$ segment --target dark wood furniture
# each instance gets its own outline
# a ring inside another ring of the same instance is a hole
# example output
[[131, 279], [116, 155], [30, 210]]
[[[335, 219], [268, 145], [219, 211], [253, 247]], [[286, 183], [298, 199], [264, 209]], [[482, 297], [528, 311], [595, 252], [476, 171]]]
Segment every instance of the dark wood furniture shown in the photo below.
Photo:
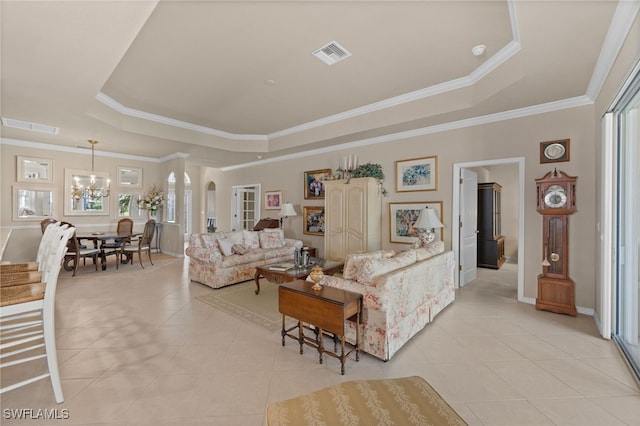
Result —
[[537, 211], [543, 216], [542, 242], [543, 271], [538, 277], [538, 296], [536, 300], [536, 309], [577, 316], [577, 311], [575, 305], [575, 284], [569, 276], [569, 228], [568, 217], [576, 211], [576, 185], [577, 177], [570, 176], [563, 172], [555, 170], [536, 180], [537, 188]]
[[504, 253], [504, 238], [501, 234], [501, 192], [502, 186], [494, 182], [478, 184], [478, 204], [477, 209], [478, 215], [477, 266], [494, 269], [499, 269], [506, 260]]
[[258, 223], [254, 226], [253, 230], [258, 231], [267, 228], [279, 228], [280, 226], [280, 221], [277, 219], [267, 218], [263, 218], [265, 219], [260, 219]]
[[[360, 329], [360, 315], [363, 295], [341, 289], [325, 286], [320, 290], [316, 291], [312, 289], [313, 283], [301, 280], [297, 280], [292, 282], [283, 284], [279, 287], [279, 311], [282, 315], [282, 345], [285, 346], [285, 337], [289, 337], [299, 342], [301, 355], [305, 344], [317, 349], [319, 354], [319, 362], [323, 363], [323, 353], [338, 359], [341, 364], [341, 374], [344, 375], [346, 358], [355, 350], [356, 361], [359, 361]], [[354, 346], [349, 352], [345, 353], [345, 320], [351, 320], [356, 322], [356, 341]], [[324, 332], [332, 333], [340, 338], [341, 354], [327, 350], [323, 344]], [[304, 335], [304, 323], [314, 326], [316, 329], [313, 337]], [[286, 328], [286, 315], [299, 321], [293, 327]], [[291, 332], [297, 329], [297, 335]]]
[[[77, 243], [81, 250], [89, 249], [94, 250], [98, 248], [99, 252], [98, 256], [101, 260], [101, 266], [102, 270], [106, 270], [107, 262], [105, 250], [101, 248], [103, 243], [113, 241], [127, 240], [140, 235], [139, 233], [125, 234], [119, 235], [114, 231], [104, 233], [100, 232], [92, 233], [79, 233], [75, 236], [78, 242], [87, 241], [92, 243], [86, 244]], [[63, 264], [63, 268], [67, 271], [74, 270], [75, 264], [73, 268], [69, 264], [72, 259], [68, 251]], [[73, 237], [69, 240], [72, 245]]]
[[[256, 285], [255, 294], [259, 294], [260, 290], [259, 278], [263, 277], [269, 281], [278, 284], [294, 281], [300, 279], [305, 279], [310, 273], [312, 268], [317, 263], [314, 263], [308, 267], [294, 267], [285, 271], [280, 271], [269, 268], [277, 264], [264, 265], [256, 267], [256, 271], [254, 277]], [[318, 259], [317, 262], [323, 269], [323, 273], [326, 275], [331, 275], [335, 273], [341, 272], [344, 266], [343, 262]]]

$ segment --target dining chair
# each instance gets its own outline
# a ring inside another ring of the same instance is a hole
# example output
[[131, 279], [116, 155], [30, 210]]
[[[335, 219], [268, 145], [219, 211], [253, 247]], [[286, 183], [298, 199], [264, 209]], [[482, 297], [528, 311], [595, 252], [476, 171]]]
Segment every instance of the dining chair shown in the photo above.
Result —
[[[119, 263], [122, 261], [122, 254], [120, 249], [125, 242], [129, 240], [128, 238], [126, 239], [117, 239], [112, 242], [103, 242], [100, 247], [103, 252], [103, 256], [115, 255], [117, 259], [116, 262]], [[123, 218], [118, 221], [116, 233], [118, 235], [131, 235], [133, 232], [133, 220], [129, 218]]]
[[56, 219], [50, 218], [45, 218], [40, 222], [42, 233], [44, 234], [46, 228], [51, 224], [56, 223]]
[[[151, 265], [153, 265], [151, 254], [151, 245], [156, 226], [156, 222], [153, 218], [146, 222], [142, 235], [138, 238], [124, 243], [121, 248], [121, 253], [130, 256], [131, 260], [131, 264], [133, 264], [133, 254], [137, 252], [140, 263], [143, 269], [145, 268], [142, 262], [142, 252], [148, 252], [148, 255]], [[116, 266], [118, 269], [119, 262], [117, 262]]]
[[55, 299], [57, 283], [62, 260], [67, 249], [67, 243], [74, 233], [76, 229], [56, 224], [47, 228], [55, 228], [53, 237], [47, 241], [46, 258], [41, 262], [45, 265], [42, 279], [23, 284], [7, 283], [4, 279], [0, 284], [0, 369], [46, 358], [48, 371], [42, 374], [36, 366], [29, 370], [30, 377], [0, 388], [0, 394], [16, 389], [49, 377], [51, 382], [56, 402], [62, 403], [64, 399], [58, 368], [55, 337]]
[[[95, 266], [95, 270], [98, 271], [98, 258], [101, 252], [99, 248], [95, 247], [87, 247], [79, 243], [75, 231], [67, 243], [68, 249], [64, 257], [65, 264], [73, 259], [74, 264], [73, 267], [73, 276], [75, 276], [79, 267], [80, 259], [83, 259], [84, 264], [86, 264], [86, 259], [91, 258]], [[72, 224], [63, 221], [62, 224], [67, 224], [73, 228]]]

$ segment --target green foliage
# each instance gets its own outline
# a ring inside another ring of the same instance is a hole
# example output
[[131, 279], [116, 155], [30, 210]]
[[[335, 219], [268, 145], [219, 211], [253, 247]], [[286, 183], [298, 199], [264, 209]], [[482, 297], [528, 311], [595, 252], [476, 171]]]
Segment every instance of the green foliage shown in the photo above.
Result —
[[[353, 178], [369, 177], [376, 178], [381, 185], [384, 180], [384, 173], [381, 165], [374, 163], [366, 163], [357, 167], [354, 171], [352, 175]], [[382, 193], [385, 197], [387, 193], [385, 188], [381, 186]]]

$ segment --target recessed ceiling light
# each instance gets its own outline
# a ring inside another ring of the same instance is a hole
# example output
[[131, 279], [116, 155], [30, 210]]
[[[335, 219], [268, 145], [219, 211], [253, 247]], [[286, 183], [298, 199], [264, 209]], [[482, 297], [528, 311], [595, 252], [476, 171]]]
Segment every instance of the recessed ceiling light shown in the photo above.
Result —
[[472, 52], [474, 56], [480, 56], [483, 54], [484, 54], [486, 47], [483, 43], [472, 48]]
[[275, 80], [271, 79], [268, 79], [264, 81], [264, 84], [270, 86], [272, 86], [276, 84]]
[[7, 127], [33, 131], [55, 135], [59, 134], [59, 128], [52, 126], [24, 121], [3, 117], [1, 119], [3, 126]]

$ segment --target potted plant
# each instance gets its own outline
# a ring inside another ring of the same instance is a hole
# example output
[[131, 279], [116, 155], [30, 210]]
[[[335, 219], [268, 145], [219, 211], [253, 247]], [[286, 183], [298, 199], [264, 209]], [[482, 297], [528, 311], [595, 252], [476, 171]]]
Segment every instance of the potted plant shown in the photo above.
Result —
[[383, 196], [387, 195], [386, 189], [382, 186], [384, 179], [384, 175], [383, 170], [381, 165], [376, 163], [369, 163], [371, 162], [360, 165], [353, 172], [351, 177], [355, 178], [368, 177], [376, 178], [381, 187], [382, 192]]

